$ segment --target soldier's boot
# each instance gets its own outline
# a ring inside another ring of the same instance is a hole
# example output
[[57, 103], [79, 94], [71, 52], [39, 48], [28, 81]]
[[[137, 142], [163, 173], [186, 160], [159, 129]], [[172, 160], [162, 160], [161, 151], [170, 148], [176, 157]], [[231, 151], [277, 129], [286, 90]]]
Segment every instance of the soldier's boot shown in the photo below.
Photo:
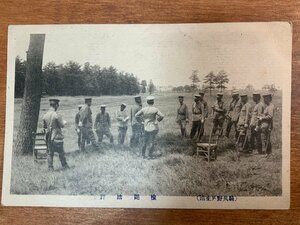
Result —
[[59, 154], [59, 158], [62, 166], [64, 169], [69, 169], [69, 167], [66, 161], [65, 154], [64, 152], [60, 152]]

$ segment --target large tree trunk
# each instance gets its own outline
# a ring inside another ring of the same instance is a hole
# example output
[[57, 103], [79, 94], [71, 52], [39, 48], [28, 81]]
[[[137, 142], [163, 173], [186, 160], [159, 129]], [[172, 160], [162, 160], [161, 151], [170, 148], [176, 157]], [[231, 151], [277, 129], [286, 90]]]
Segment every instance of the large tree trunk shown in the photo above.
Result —
[[26, 70], [25, 87], [22, 106], [20, 118], [20, 123], [17, 137], [17, 141], [16, 145], [15, 152], [19, 154], [32, 154], [33, 150], [33, 144], [32, 133], [36, 131], [38, 122], [40, 106], [42, 87], [42, 65], [44, 45], [45, 38], [45, 34], [31, 34], [30, 39], [29, 48], [27, 54], [27, 63]]

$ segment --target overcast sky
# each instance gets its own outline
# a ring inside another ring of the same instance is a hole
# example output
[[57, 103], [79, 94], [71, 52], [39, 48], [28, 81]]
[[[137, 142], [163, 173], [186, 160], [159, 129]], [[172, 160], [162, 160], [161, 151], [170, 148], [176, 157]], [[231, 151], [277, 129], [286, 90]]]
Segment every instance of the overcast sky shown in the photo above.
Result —
[[25, 59], [28, 48], [30, 33], [46, 33], [43, 64], [53, 61], [58, 64], [72, 60], [83, 64], [87, 62], [105, 67], [112, 65], [119, 70], [132, 73], [140, 79], [151, 80], [158, 86], [167, 85], [177, 86], [191, 83], [189, 77], [194, 69], [198, 69], [201, 81], [210, 71], [217, 72], [223, 68], [228, 73], [230, 80], [229, 87], [234, 86], [244, 88], [247, 84], [251, 84], [260, 89], [264, 84], [270, 84], [274, 83], [277, 87], [281, 87], [284, 77], [289, 75], [291, 67], [290, 63], [291, 57], [291, 30], [288, 23], [224, 23], [220, 24], [141, 25], [96, 25], [64, 26], [14, 26], [10, 28], [15, 46], [14, 55]]

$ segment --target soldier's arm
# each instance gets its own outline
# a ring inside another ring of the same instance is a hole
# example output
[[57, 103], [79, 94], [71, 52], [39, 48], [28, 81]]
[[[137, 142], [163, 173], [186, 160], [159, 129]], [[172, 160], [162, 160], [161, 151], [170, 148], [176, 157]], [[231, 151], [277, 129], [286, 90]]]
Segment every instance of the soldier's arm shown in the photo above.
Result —
[[94, 125], [94, 129], [97, 129], [97, 124], [99, 121], [99, 114], [97, 114], [96, 117]]
[[118, 121], [122, 121], [123, 120], [123, 116], [120, 115], [118, 110], [116, 113], [116, 118]]
[[187, 106], [186, 104], [185, 111], [186, 117], [186, 121], [189, 121], [189, 111]]
[[164, 114], [162, 114], [158, 109], [157, 116], [157, 121], [159, 121], [159, 122], [163, 120], [164, 116]]
[[53, 116], [55, 117], [52, 119], [56, 119], [58, 124], [60, 128], [63, 128], [64, 126], [64, 122], [61, 115], [57, 114]]
[[264, 117], [263, 119], [266, 120], [271, 120], [273, 118], [274, 114], [274, 107], [272, 106], [273, 107], [268, 107], [267, 113]]
[[138, 111], [135, 115], [136, 118], [140, 117], [143, 113], [143, 109], [142, 109]]
[[246, 107], [246, 123], [248, 126], [251, 116], [250, 118], [251, 112], [251, 106], [250, 105]]

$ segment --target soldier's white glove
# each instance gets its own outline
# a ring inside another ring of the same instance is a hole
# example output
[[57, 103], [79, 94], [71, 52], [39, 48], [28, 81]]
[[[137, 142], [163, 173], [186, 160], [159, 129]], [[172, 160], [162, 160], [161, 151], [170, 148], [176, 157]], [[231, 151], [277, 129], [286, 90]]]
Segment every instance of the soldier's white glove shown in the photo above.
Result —
[[80, 133], [80, 129], [78, 128], [76, 129], [77, 133]]
[[67, 121], [65, 120], [63, 120], [63, 125], [66, 125], [67, 123]]
[[81, 127], [82, 127], [82, 123], [83, 122], [79, 121], [78, 126]]

